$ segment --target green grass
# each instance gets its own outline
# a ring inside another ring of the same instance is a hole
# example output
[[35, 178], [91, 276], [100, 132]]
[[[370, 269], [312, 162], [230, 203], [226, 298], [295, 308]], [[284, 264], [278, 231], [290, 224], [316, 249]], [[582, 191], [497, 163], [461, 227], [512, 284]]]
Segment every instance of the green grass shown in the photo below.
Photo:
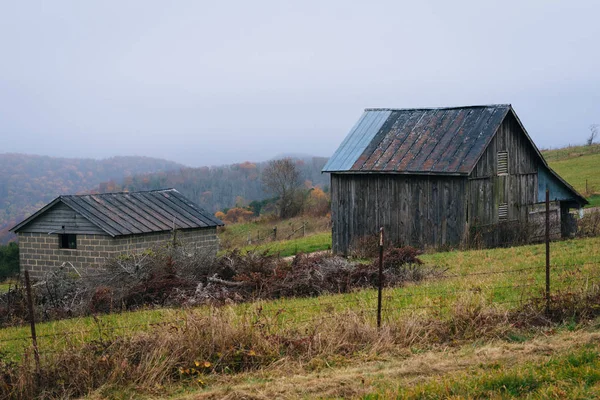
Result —
[[588, 207], [600, 207], [600, 194], [594, 194], [588, 198], [589, 203]]
[[246, 246], [241, 249], [243, 251], [248, 251], [252, 250], [260, 252], [266, 251], [270, 254], [278, 254], [282, 257], [291, 256], [300, 253], [310, 253], [312, 252], [331, 249], [331, 232], [324, 232], [296, 239], [281, 241], [271, 242], [254, 246]]
[[9, 289], [10, 287], [14, 286], [14, 282], [9, 280], [9, 281], [0, 282], [0, 294], [2, 293], [6, 293]]
[[[400, 388], [397, 393], [397, 397], [406, 399], [421, 398], [433, 399], [450, 398], [596, 398], [600, 395], [600, 357], [596, 346], [589, 345], [564, 355], [553, 357], [548, 362], [536, 363], [531, 361], [515, 366], [510, 366], [494, 364], [474, 368], [470, 371], [449, 377], [443, 377], [407, 388]], [[372, 394], [366, 398], [383, 398], [378, 394]]]
[[[222, 249], [231, 250], [238, 248], [248, 247], [249, 240], [253, 245], [260, 244], [273, 242], [274, 228], [277, 227], [277, 240], [299, 239], [303, 234], [308, 235], [330, 231], [329, 224], [331, 219], [327, 216], [319, 217], [301, 216], [285, 220], [281, 220], [277, 218], [260, 218], [254, 221], [233, 224], [229, 224], [219, 230], [218, 234]], [[304, 231], [301, 227], [305, 224]]]
[[573, 158], [558, 160], [560, 161], [550, 161], [549, 164], [551, 167], [577, 190], [584, 195], [586, 194], [586, 180], [587, 182], [587, 193], [590, 194], [600, 192], [600, 174], [597, 173], [600, 169], [600, 152], [593, 154], [588, 154]]

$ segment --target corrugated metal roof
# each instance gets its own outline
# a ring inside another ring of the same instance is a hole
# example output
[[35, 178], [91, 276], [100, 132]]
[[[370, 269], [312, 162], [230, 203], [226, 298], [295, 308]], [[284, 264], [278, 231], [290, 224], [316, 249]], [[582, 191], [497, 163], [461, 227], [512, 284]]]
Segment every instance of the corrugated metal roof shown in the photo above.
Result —
[[184, 229], [223, 226], [222, 222], [203, 209], [186, 198], [175, 189], [158, 190], [139, 192], [129, 192], [81, 195], [62, 195], [30, 217], [11, 229], [17, 231], [57, 203], [62, 202], [112, 236], [118, 236], [167, 231], [174, 229]]
[[462, 107], [417, 109], [367, 109], [325, 166], [321, 172], [377, 172], [467, 174], [471, 171], [510, 109], [511, 105], [487, 105]]

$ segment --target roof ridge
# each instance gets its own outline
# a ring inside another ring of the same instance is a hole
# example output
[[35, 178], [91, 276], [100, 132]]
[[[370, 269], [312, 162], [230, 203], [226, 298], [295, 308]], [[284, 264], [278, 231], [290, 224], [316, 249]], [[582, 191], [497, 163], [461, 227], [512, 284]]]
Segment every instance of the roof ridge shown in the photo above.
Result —
[[441, 110], [458, 109], [481, 108], [498, 108], [513, 107], [509, 102], [505, 104], [491, 104], [477, 105], [459, 106], [437, 107], [432, 107], [410, 108], [365, 108], [364, 110], [365, 112], [370, 111], [408, 111], [431, 110]]
[[146, 190], [138, 191], [124, 191], [112, 192], [98, 193], [78, 194], [60, 195], [59, 198], [70, 197], [94, 196], [112, 195], [117, 194], [124, 194], [141, 193], [164, 192], [179, 192], [174, 188], [165, 188], [161, 189]]

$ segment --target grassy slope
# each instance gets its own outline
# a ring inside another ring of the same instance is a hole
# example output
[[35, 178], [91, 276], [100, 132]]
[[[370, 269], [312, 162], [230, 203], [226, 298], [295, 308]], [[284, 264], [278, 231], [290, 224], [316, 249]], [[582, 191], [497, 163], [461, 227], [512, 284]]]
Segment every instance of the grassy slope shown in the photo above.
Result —
[[[543, 154], [550, 166], [577, 190], [581, 193], [588, 196], [592, 194], [600, 194], [600, 163], [600, 145], [586, 146], [570, 147], [554, 150], [543, 151]], [[600, 203], [600, 199], [594, 198], [594, 204]], [[586, 179], [588, 183], [588, 191], [586, 194]]]
[[251, 245], [242, 247], [242, 251], [256, 251], [261, 252], [266, 251], [270, 254], [278, 254], [282, 257], [291, 256], [300, 253], [311, 253], [316, 251], [327, 250], [331, 249], [331, 232], [322, 232], [301, 238], [283, 241], [270, 242], [254, 246]]

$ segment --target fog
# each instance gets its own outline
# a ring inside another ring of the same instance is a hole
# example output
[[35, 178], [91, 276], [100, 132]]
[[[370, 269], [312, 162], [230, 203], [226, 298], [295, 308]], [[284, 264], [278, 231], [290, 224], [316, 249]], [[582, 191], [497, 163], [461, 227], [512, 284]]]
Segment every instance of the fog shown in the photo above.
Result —
[[264, 160], [286, 152], [330, 156], [366, 107], [425, 107], [511, 103], [538, 147], [544, 148], [585, 143], [591, 123], [600, 123], [600, 57], [598, 53], [600, 2], [594, 1], [374, 1], [366, 2], [334, 1], [239, 1], [217, 2], [191, 1], [73, 1], [17, 2], [0, 0], [0, 151], [68, 157], [102, 158], [118, 155], [140, 155], [164, 158], [193, 166]]

